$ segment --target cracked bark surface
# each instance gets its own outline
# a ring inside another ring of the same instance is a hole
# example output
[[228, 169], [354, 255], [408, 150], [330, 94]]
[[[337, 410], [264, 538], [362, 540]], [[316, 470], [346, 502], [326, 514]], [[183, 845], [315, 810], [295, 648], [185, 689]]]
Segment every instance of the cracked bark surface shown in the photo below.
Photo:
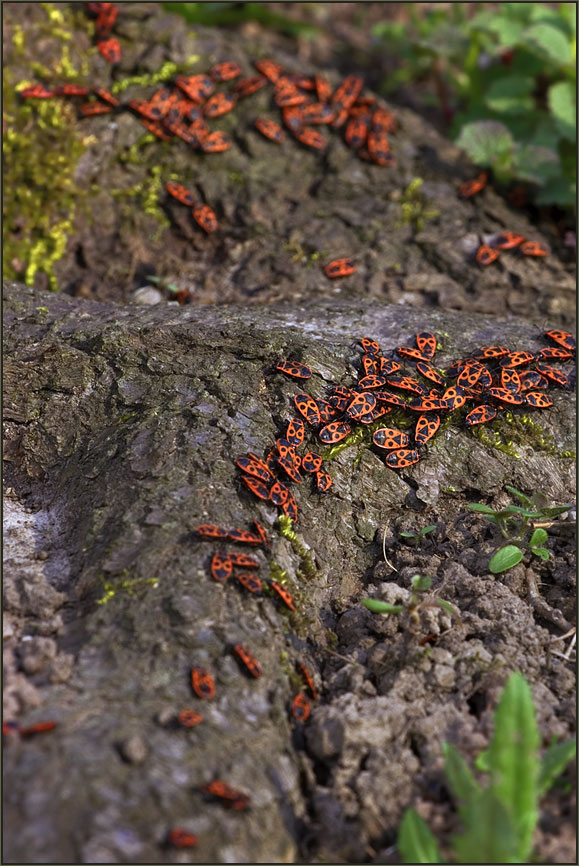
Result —
[[[315, 371], [306, 390], [320, 398], [329, 384], [349, 381], [354, 371], [357, 337], [371, 334], [387, 351], [425, 327], [442, 336], [441, 366], [477, 345], [498, 342], [539, 348], [537, 325], [522, 320], [414, 310], [404, 307], [334, 299], [258, 307], [141, 308], [89, 302], [9, 284], [5, 288], [5, 448], [7, 495], [5, 610], [8, 624], [8, 710], [31, 719], [54, 717], [58, 730], [31, 741], [10, 739], [5, 757], [8, 862], [180, 862], [180, 856], [160, 847], [169, 826], [182, 825], [201, 838], [192, 858], [201, 862], [290, 862], [315, 856], [385, 862], [404, 807], [416, 802], [437, 832], [452, 829], [454, 819], [447, 800], [431, 789], [440, 769], [440, 743], [449, 738], [470, 758], [486, 745], [493, 703], [509, 670], [520, 669], [533, 685], [543, 737], [569, 737], [574, 724], [573, 671], [549, 651], [558, 626], [535, 613], [527, 586], [534, 563], [495, 577], [488, 573], [489, 537], [465, 509], [467, 500], [500, 501], [505, 482], [523, 490], [540, 489], [555, 503], [573, 499], [574, 462], [522, 444], [520, 460], [483, 445], [452, 424], [437, 438], [426, 459], [399, 476], [364, 444], [345, 450], [328, 464], [334, 488], [322, 498], [303, 483], [296, 492], [301, 514], [295, 530], [316, 564], [315, 576], [299, 580], [300, 556], [272, 527], [275, 511], [241, 490], [233, 460], [250, 449], [262, 455], [282, 432], [296, 385], [271, 370], [277, 358], [297, 355]], [[272, 560], [286, 570], [299, 611], [284, 613], [269, 596], [258, 599], [211, 580], [207, 566], [215, 545], [194, 539], [192, 528], [206, 522], [245, 527], [257, 517], [272, 534], [272, 551], [257, 553], [264, 577]], [[444, 616], [429, 614], [422, 627], [442, 636], [436, 647], [417, 647], [417, 635], [393, 618], [376, 617], [360, 607], [359, 598], [377, 593], [390, 602], [407, 598], [411, 575], [430, 574], [437, 590], [460, 611], [464, 632]], [[566, 620], [573, 617], [572, 539], [555, 541], [553, 562], [541, 567], [545, 601]], [[305, 729], [291, 723], [288, 711], [296, 686], [293, 663], [300, 658], [313, 668], [323, 695]], [[573, 402], [569, 393], [554, 392], [554, 409], [540, 414], [540, 424], [563, 451], [573, 442]], [[208, 801], [197, 788], [217, 776], [251, 794], [252, 809], [238, 815]], [[436, 522], [445, 528], [432, 549], [401, 546], [396, 530]], [[201, 703], [190, 692], [189, 671], [195, 665], [212, 669], [218, 686], [215, 701]], [[264, 666], [262, 679], [248, 681], [228, 650], [236, 641], [248, 646]], [[204, 712], [204, 723], [190, 731], [167, 729], [170, 715], [189, 705]], [[572, 825], [554, 799], [563, 842]], [[382, 561], [382, 537], [386, 530], [388, 556], [398, 574]]]

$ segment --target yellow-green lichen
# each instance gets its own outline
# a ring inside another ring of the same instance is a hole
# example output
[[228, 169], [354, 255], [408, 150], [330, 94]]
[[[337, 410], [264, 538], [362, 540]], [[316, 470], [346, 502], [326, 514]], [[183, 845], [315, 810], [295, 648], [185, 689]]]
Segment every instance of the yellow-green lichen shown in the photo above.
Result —
[[311, 579], [316, 575], [317, 571], [313, 559], [311, 551], [308, 550], [293, 530], [291, 519], [282, 514], [278, 519], [276, 524], [280, 531], [281, 535], [289, 541], [293, 551], [300, 558], [300, 562], [295, 576]]
[[132, 86], [148, 87], [172, 79], [178, 70], [178, 65], [168, 60], [157, 72], [133, 76], [122, 79], [114, 83], [111, 88], [111, 92], [117, 96]]
[[575, 457], [575, 453], [571, 451], [561, 451], [557, 446], [552, 436], [544, 431], [536, 421], [526, 414], [516, 416], [511, 412], [505, 413], [510, 435], [517, 438], [518, 444], [531, 446], [536, 450], [543, 451], [553, 456], [562, 457]]
[[506, 410], [490, 424], [482, 425], [471, 428], [471, 434], [483, 444], [508, 454], [519, 459], [522, 455], [517, 451], [516, 446], [527, 446], [554, 456], [568, 458], [575, 457], [574, 452], [559, 450], [552, 436], [544, 432], [539, 424], [527, 415], [515, 415], [510, 410]]
[[[170, 222], [159, 204], [159, 200], [163, 185], [163, 166], [156, 165], [151, 167], [143, 181], [130, 187], [111, 190], [111, 195], [118, 200], [128, 200], [138, 197], [139, 201], [139, 210], [153, 217], [158, 222], [158, 227], [152, 239], [156, 243], [163, 231], [170, 227]], [[126, 212], [129, 216], [134, 213], [132, 209]]]
[[506, 453], [517, 459], [521, 458], [512, 441], [504, 439], [500, 432], [491, 428], [487, 425], [478, 425], [470, 428], [471, 435], [484, 445]]
[[158, 580], [154, 578], [135, 578], [131, 579], [127, 578], [112, 581], [102, 578], [103, 590], [103, 595], [97, 602], [100, 606], [109, 603], [119, 592], [126, 592], [130, 595], [134, 595], [137, 590], [146, 586], [158, 587]]
[[[412, 425], [413, 421], [404, 416], [402, 412], [396, 409], [393, 412], [378, 419], [371, 424], [365, 425], [357, 428], [346, 438], [326, 451], [323, 455], [324, 460], [333, 460], [345, 449], [361, 444], [370, 445], [374, 432], [384, 426], [393, 426], [402, 429], [407, 429]], [[356, 459], [359, 461], [363, 452], [361, 452]]]
[[46, 272], [51, 290], [58, 289], [53, 266], [64, 254], [78, 204], [85, 194], [75, 185], [74, 174], [78, 160], [85, 150], [84, 143], [75, 136], [71, 107], [53, 100], [34, 105], [19, 103], [8, 72], [4, 79], [4, 102], [7, 127], [3, 139], [4, 171], [4, 188], [10, 192], [4, 199], [3, 242], [5, 275], [12, 278], [24, 277], [27, 284], [32, 285], [37, 271]]
[[289, 578], [287, 573], [278, 563], [274, 561], [270, 561], [270, 577], [275, 580], [282, 585], [287, 584]]
[[440, 215], [440, 210], [434, 209], [428, 207], [428, 202], [421, 190], [423, 182], [422, 178], [414, 178], [402, 193], [400, 201], [401, 215], [399, 222], [399, 226], [411, 225], [416, 232], [422, 230], [425, 221], [434, 219]]

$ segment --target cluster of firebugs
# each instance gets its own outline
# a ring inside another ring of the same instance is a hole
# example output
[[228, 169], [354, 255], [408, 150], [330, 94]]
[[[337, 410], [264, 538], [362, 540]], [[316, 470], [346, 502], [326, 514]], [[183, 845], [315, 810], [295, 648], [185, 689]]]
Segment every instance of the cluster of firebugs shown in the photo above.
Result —
[[[320, 454], [310, 449], [300, 456], [296, 450], [304, 443], [307, 428], [315, 432], [323, 445], [335, 445], [350, 436], [356, 424], [372, 425], [393, 410], [407, 410], [417, 416], [412, 434], [385, 425], [373, 429], [372, 442], [390, 468], [398, 471], [419, 462], [424, 445], [437, 433], [442, 413], [455, 411], [471, 401], [474, 405], [464, 418], [468, 427], [491, 421], [502, 409], [522, 406], [545, 409], [553, 404], [546, 392], [551, 386], [567, 387], [568, 377], [550, 364], [574, 357], [575, 341], [571, 334], [555, 329], [544, 333], [554, 345], [535, 353], [496, 346], [484, 347], [442, 371], [433, 366], [437, 338], [430, 332], [417, 333], [414, 346], [400, 346], [395, 350], [399, 357], [414, 364], [423, 381], [405, 374], [397, 360], [384, 357], [376, 340], [363, 338], [360, 374], [355, 385], [333, 387], [323, 400], [301, 392], [292, 397], [297, 413], [268, 454], [261, 458], [250, 452], [236, 460], [244, 485], [257, 497], [271, 503], [295, 524], [299, 508], [288, 483], [301, 484], [306, 475], [312, 475], [317, 492], [327, 492], [333, 483]], [[78, 106], [81, 117], [105, 114], [124, 107], [132, 111], [149, 131], [164, 141], [176, 136], [205, 153], [226, 151], [233, 142], [223, 132], [211, 132], [206, 121], [231, 111], [241, 99], [273, 83], [275, 104], [281, 111], [284, 126], [300, 144], [323, 151], [328, 140], [311, 126], [322, 125], [344, 130], [344, 141], [362, 157], [379, 165], [394, 164], [387, 135], [395, 130], [396, 122], [387, 110], [376, 105], [373, 97], [361, 95], [363, 79], [350, 74], [335, 91], [321, 75], [310, 78], [286, 74], [282, 67], [268, 59], [255, 62], [259, 74], [238, 80], [230, 93], [213, 93], [218, 83], [239, 79], [243, 70], [235, 62], [219, 62], [206, 75], [176, 76], [174, 87], [164, 86], [147, 100], [131, 100], [125, 107], [105, 88], [66, 84], [49, 89], [37, 83], [20, 91], [22, 98], [85, 97], [92, 91], [97, 99]], [[258, 594], [264, 589], [257, 558], [245, 553], [217, 551], [211, 556], [210, 573], [221, 584], [233, 577], [244, 590]], [[99, 52], [110, 63], [120, 62], [121, 47], [111, 33], [119, 11], [115, 3], [86, 3], [89, 12], [96, 17], [95, 31]], [[550, 252], [542, 245], [507, 230], [477, 250], [476, 261], [485, 266], [496, 260], [501, 251], [518, 248], [523, 255], [544, 256]], [[210, 523], [195, 528], [199, 539], [269, 547], [266, 530], [255, 520], [253, 530], [225, 529]], [[167, 182], [166, 191], [184, 206], [191, 207], [194, 219], [208, 234], [219, 228], [213, 209], [196, 201], [194, 195], [179, 183]], [[199, 788], [236, 812], [247, 808], [250, 797], [219, 779]], [[191, 687], [199, 699], [212, 699], [215, 694], [215, 681], [208, 670], [196, 667], [191, 670]], [[260, 678], [263, 668], [247, 647], [237, 643], [230, 649], [249, 676]], [[271, 118], [257, 117], [254, 128], [275, 144], [285, 139], [284, 129]], [[280, 360], [275, 369], [299, 381], [312, 376], [311, 368], [296, 360]], [[46, 721], [22, 729], [16, 722], [4, 723], [3, 734], [18, 733], [25, 737], [55, 729], [56, 722]], [[357, 269], [351, 258], [345, 257], [328, 263], [323, 270], [329, 278], [351, 275]], [[312, 710], [305, 689], [293, 697], [292, 716], [299, 722], [306, 722]], [[183, 849], [197, 844], [197, 837], [178, 827], [168, 832], [167, 843]], [[179, 727], [191, 728], [203, 721], [202, 713], [183, 708], [174, 720]], [[266, 586], [293, 612], [296, 608], [291, 595], [282, 584], [270, 578]], [[459, 195], [466, 198], [479, 193], [487, 183], [486, 173], [460, 186]], [[302, 661], [297, 667], [312, 700], [319, 696], [311, 673]]]
[[[311, 77], [289, 74], [278, 63], [265, 59], [255, 62], [258, 74], [242, 78], [242, 69], [236, 62], [226, 61], [214, 65], [207, 74], [177, 75], [172, 85], [163, 86], [147, 99], [134, 99], [123, 105], [108, 89], [69, 83], [50, 88], [40, 84], [31, 85], [18, 91], [23, 98], [86, 97], [92, 92], [97, 99], [79, 104], [78, 111], [82, 118], [128, 109], [157, 138], [167, 142], [176, 136], [195, 149], [208, 153], [222, 152], [232, 147], [231, 137], [220, 131], [211, 131], [207, 121], [232, 111], [240, 100], [271, 84], [274, 88], [273, 101], [281, 113], [283, 126], [269, 117], [256, 117], [254, 123], [256, 130], [273, 142], [280, 144], [285, 138], [284, 128], [302, 145], [323, 151], [329, 142], [314, 126], [344, 131], [344, 141], [362, 158], [384, 167], [395, 163], [388, 136], [396, 129], [396, 120], [390, 112], [377, 104], [373, 96], [362, 94], [363, 78], [351, 74], [334, 90], [321, 74]], [[99, 51], [105, 60], [115, 65], [121, 58], [121, 46], [111, 33], [119, 12], [118, 4], [110, 3], [86, 3], [87, 10], [95, 19], [95, 34]], [[497, 260], [502, 251], [515, 250], [526, 256], [542, 257], [550, 252], [543, 244], [506, 230], [478, 248], [475, 258], [480, 265], [486, 266]], [[219, 227], [216, 215], [210, 206], [197, 201], [194, 193], [179, 183], [171, 181], [166, 184], [166, 192], [185, 206], [191, 207], [194, 220], [205, 233], [212, 233]], [[344, 277], [356, 272], [355, 263], [347, 256], [328, 262], [323, 271], [330, 278]], [[486, 186], [488, 179], [486, 172], [461, 185], [458, 194], [466, 198], [475, 195]], [[234, 81], [230, 91], [215, 92], [217, 85]], [[189, 301], [188, 292], [179, 292], [177, 298], [181, 304]]]
[[[408, 410], [417, 416], [412, 434], [388, 426], [373, 427], [372, 443], [385, 458], [386, 465], [399, 471], [420, 460], [420, 450], [438, 432], [441, 414], [459, 409], [470, 401], [476, 405], [464, 417], [468, 428], [492, 420], [502, 409], [523, 406], [543, 409], [554, 404], [546, 392], [551, 386], [566, 387], [569, 379], [551, 363], [571, 359], [575, 351], [574, 336], [561, 330], [550, 330], [544, 334], [554, 345], [532, 352], [496, 346], [484, 346], [442, 371], [432, 366], [437, 345], [434, 333], [422, 332], [415, 336], [416, 346], [399, 346], [395, 353], [406, 362], [414, 363], [422, 381], [405, 373], [399, 362], [383, 355], [375, 339], [361, 339], [362, 354], [357, 384], [333, 387], [324, 399], [316, 399], [303, 391], [292, 396], [296, 413], [270, 451], [262, 457], [250, 452], [235, 460], [243, 484], [258, 498], [273, 504], [295, 523], [298, 519], [298, 505], [288, 484], [301, 484], [307, 475], [312, 475], [318, 492], [328, 492], [333, 480], [323, 468], [323, 456], [312, 450], [297, 454], [309, 428], [325, 446], [336, 444], [348, 437], [356, 424], [371, 425], [393, 410]], [[213, 554], [210, 564], [211, 578], [223, 584], [233, 577], [245, 591], [261, 594], [265, 583], [255, 574], [260, 565], [255, 556], [221, 549]], [[270, 547], [266, 530], [255, 519], [252, 530], [236, 529], [228, 530], [214, 524], [204, 524], [194, 529], [198, 538], [217, 542]], [[232, 808], [243, 809], [250, 798], [219, 780], [201, 789], [219, 797]], [[199, 698], [210, 699], [215, 695], [215, 681], [208, 670], [196, 667], [191, 672], [192, 689]], [[260, 678], [263, 668], [247, 647], [236, 643], [231, 650], [245, 671], [253, 678]], [[281, 359], [274, 369], [301, 382], [312, 377], [312, 370], [300, 361]], [[308, 721], [311, 705], [305, 691], [300, 691], [293, 700], [292, 715], [300, 722]], [[276, 580], [268, 580], [267, 585], [292, 612], [296, 609], [291, 593]], [[313, 700], [318, 697], [312, 674], [301, 661], [297, 667]], [[178, 718], [189, 727], [202, 721], [201, 714], [185, 709]]]

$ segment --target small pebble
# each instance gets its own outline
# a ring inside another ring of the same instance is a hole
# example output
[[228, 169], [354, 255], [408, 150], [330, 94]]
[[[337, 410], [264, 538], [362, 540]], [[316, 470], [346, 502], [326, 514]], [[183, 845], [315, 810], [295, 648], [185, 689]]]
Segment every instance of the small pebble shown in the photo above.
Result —
[[155, 305], [161, 303], [163, 300], [163, 295], [159, 290], [151, 286], [145, 286], [135, 290], [132, 294], [133, 303], [140, 305]]
[[124, 740], [120, 745], [119, 750], [122, 757], [127, 763], [134, 764], [139, 764], [143, 762], [147, 755], [147, 747], [142, 737], [138, 735], [134, 735]]

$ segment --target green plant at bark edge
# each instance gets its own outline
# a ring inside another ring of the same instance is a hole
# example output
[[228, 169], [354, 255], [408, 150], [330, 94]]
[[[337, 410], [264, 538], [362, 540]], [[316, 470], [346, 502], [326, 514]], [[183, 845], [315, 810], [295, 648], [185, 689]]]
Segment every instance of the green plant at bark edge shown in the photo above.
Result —
[[[446, 780], [457, 806], [463, 830], [451, 840], [451, 862], [470, 863], [527, 863], [531, 857], [533, 833], [539, 817], [539, 799], [546, 793], [576, 754], [576, 744], [573, 740], [551, 744], [541, 759], [539, 755], [540, 737], [530, 687], [522, 675], [516, 671], [510, 677], [501, 695], [494, 717], [494, 732], [489, 748], [478, 756], [475, 766], [488, 774], [488, 784], [483, 787], [455, 747], [448, 743], [443, 744]], [[404, 863], [444, 863], [437, 841], [426, 823], [413, 808], [405, 811], [399, 830], [397, 845]]]
[[541, 526], [534, 527], [532, 522], [550, 524], [553, 518], [569, 510], [572, 505], [550, 506], [546, 497], [540, 493], [533, 493], [531, 497], [506, 484], [506, 489], [523, 503], [522, 506], [510, 505], [499, 511], [481, 503], [469, 503], [469, 510], [481, 514], [490, 522], [496, 525], [508, 543], [500, 547], [489, 562], [489, 570], [494, 574], [502, 573], [513, 567], [523, 559], [524, 552], [517, 542], [524, 541], [524, 536], [532, 532], [527, 542], [532, 554], [546, 561], [551, 556], [544, 545], [548, 537], [546, 530]]
[[430, 599], [423, 595], [432, 587], [432, 578], [428, 576], [414, 575], [411, 582], [412, 591], [406, 603], [395, 605], [375, 599], [362, 599], [361, 604], [372, 613], [383, 614], [400, 614], [406, 611], [409, 616], [415, 623], [419, 623], [419, 614], [421, 609], [428, 607], [440, 607], [456, 619], [460, 625], [461, 623], [458, 613], [449, 602], [438, 598]]
[[399, 533], [400, 537], [409, 539], [413, 544], [417, 545], [419, 540], [437, 529], [437, 525], [430, 525], [425, 527], [424, 527], [416, 532], [407, 531], [403, 531]]
[[170, 2], [164, 4], [165, 10], [181, 15], [191, 25], [208, 26], [212, 27], [239, 26], [249, 21], [256, 21], [264, 27], [291, 37], [303, 36], [311, 38], [315, 37], [319, 30], [317, 26], [311, 23], [292, 19], [268, 8], [268, 4], [252, 2], [245, 3], [227, 2]]
[[448, 121], [452, 120], [451, 134], [477, 165], [490, 168], [499, 182], [524, 182], [532, 185], [536, 204], [572, 207], [575, 201], [576, 175], [576, 4], [517, 3], [507, 2], [500, 4], [477, 4], [474, 14], [472, 4], [454, 3], [449, 10], [436, 4], [423, 10], [416, 4], [408, 5], [410, 22], [381, 22], [373, 28], [373, 35], [383, 41], [390, 55], [402, 61], [383, 84], [383, 92], [393, 92], [402, 85], [431, 79], [437, 93], [425, 93], [431, 104], [439, 104]]

